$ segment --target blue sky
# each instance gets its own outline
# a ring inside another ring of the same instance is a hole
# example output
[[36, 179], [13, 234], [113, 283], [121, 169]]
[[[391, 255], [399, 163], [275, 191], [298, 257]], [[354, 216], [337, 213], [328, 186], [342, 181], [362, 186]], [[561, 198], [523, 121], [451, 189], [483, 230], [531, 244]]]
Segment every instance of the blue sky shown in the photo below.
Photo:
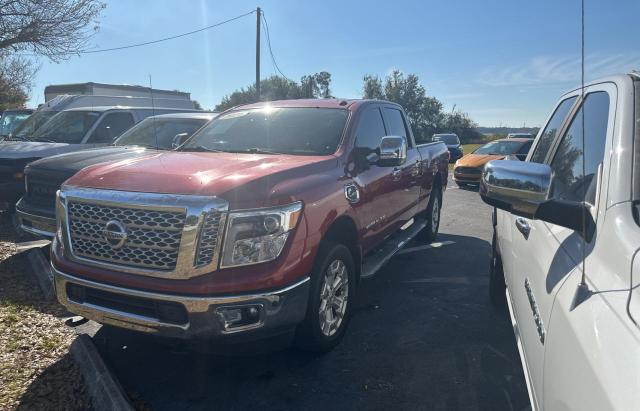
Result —
[[[95, 48], [106, 48], [147, 41], [193, 30], [262, 7], [269, 24], [273, 50], [279, 66], [287, 77], [297, 80], [303, 75], [325, 70], [332, 74], [333, 95], [348, 98], [360, 98], [363, 74], [376, 74], [383, 77], [394, 68], [419, 76], [428, 93], [440, 99], [448, 111], [455, 105], [482, 126], [541, 126], [559, 95], [580, 82], [580, 0], [499, 1], [495, 0], [435, 1], [405, 0], [383, 1], [329, 1], [315, 2], [272, 0], [223, 2], [210, 0], [149, 0], [109, 1], [101, 17], [101, 29], [90, 41]], [[220, 27], [180, 39], [133, 49], [75, 57], [57, 64], [42, 60], [30, 98], [31, 106], [43, 102], [44, 85], [89, 81], [148, 85], [150, 74], [154, 87], [187, 91], [206, 108], [212, 108], [224, 95], [254, 82], [255, 18], [254, 14]], [[587, 79], [640, 67], [637, 20], [640, 13], [640, 0], [586, 1], [586, 30]], [[275, 72], [263, 41], [262, 78]]]

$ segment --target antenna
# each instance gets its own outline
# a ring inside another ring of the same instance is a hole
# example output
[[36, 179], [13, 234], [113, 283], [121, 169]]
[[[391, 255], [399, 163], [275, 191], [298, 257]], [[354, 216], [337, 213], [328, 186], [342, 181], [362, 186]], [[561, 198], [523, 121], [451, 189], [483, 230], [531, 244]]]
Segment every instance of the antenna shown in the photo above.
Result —
[[[585, 159], [584, 153], [586, 149], [585, 142], [585, 54], [585, 0], [581, 0], [581, 94], [580, 92], [581, 100], [582, 146], [583, 150], [582, 171], [583, 179], [586, 173]], [[586, 282], [586, 241], [587, 217], [586, 215], [588, 211], [585, 205], [582, 209], [582, 227], [583, 231], [582, 242], [582, 266], [580, 283], [578, 285], [571, 306], [571, 311], [591, 296], [591, 292]], [[585, 199], [587, 187], [583, 183], [583, 204]]]
[[155, 148], [158, 149], [158, 144], [156, 127], [155, 110], [153, 91], [151, 74], [149, 74], [149, 83], [151, 99], [152, 109], [152, 120], [153, 132], [154, 136]]

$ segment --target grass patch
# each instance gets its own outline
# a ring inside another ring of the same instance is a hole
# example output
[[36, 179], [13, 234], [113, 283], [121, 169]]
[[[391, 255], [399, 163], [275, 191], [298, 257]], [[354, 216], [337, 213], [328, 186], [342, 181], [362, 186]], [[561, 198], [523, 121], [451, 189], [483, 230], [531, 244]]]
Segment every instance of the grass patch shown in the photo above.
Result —
[[31, 273], [26, 256], [15, 254], [15, 235], [8, 218], [4, 213], [0, 213], [0, 410], [29, 409], [54, 409], [77, 410], [92, 409], [91, 404], [79, 369], [68, 353], [69, 346], [75, 337], [74, 332], [64, 325], [65, 311], [57, 302], [44, 300], [37, 284]]

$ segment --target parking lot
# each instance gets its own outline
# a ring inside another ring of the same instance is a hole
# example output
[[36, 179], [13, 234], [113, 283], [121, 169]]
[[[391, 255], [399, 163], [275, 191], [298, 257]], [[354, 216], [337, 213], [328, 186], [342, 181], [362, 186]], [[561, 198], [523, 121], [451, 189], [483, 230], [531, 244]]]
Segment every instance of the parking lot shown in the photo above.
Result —
[[473, 190], [460, 190], [451, 181], [445, 197], [440, 238], [441, 247], [427, 248], [418, 243], [409, 244], [402, 254], [395, 257], [374, 278], [361, 283], [356, 309], [346, 337], [336, 349], [323, 356], [313, 356], [285, 346], [279, 341], [238, 348], [221, 356], [219, 348], [195, 349], [109, 328], [99, 329], [93, 337], [103, 356], [136, 406], [143, 409], [428, 409], [451, 410], [523, 410], [529, 407], [526, 387], [508, 314], [493, 311], [487, 297], [487, 271], [491, 238], [490, 210]]

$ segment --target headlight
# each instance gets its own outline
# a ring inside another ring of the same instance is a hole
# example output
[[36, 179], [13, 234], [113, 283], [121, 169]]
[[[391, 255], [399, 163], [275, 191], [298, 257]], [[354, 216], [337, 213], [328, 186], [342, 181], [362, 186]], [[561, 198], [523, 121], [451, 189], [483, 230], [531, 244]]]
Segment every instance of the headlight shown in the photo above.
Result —
[[231, 212], [229, 215], [222, 253], [221, 267], [227, 267], [254, 264], [273, 260], [279, 256], [291, 231], [297, 226], [302, 209], [302, 202], [297, 202], [286, 206], [236, 212]]

